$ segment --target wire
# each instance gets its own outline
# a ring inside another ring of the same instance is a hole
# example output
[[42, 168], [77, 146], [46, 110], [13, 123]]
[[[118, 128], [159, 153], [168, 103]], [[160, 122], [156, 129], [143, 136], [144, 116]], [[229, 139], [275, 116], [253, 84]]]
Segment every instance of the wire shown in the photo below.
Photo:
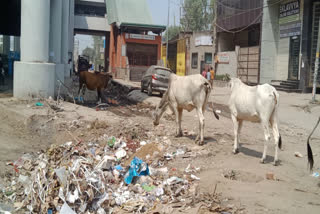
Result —
[[238, 33], [246, 29], [257, 22], [260, 17], [262, 16], [263, 12], [259, 12], [261, 13], [256, 17], [257, 18], [253, 20], [250, 24], [243, 28], [239, 30], [235, 31], [231, 31], [224, 28], [220, 26], [216, 23], [215, 24], [215, 25], [224, 31], [230, 33], [234, 33], [232, 34]]

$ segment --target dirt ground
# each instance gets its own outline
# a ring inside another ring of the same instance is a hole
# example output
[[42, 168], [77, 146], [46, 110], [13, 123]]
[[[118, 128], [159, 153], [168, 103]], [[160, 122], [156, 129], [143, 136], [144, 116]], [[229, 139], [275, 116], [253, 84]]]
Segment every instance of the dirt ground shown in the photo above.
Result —
[[[306, 140], [317, 120], [320, 115], [320, 105], [309, 105], [311, 94], [294, 94], [280, 93], [280, 108], [279, 113], [280, 127], [283, 143], [283, 148], [279, 155], [281, 162], [280, 166], [272, 166], [274, 151], [271, 142], [268, 151], [267, 164], [258, 163], [262, 155], [264, 137], [263, 132], [259, 124], [245, 123], [240, 137], [241, 143], [240, 154], [232, 155], [233, 137], [233, 128], [227, 106], [227, 102], [230, 94], [228, 89], [215, 87], [210, 100], [222, 113], [219, 121], [215, 119], [209, 106], [205, 116], [206, 120], [205, 129], [205, 145], [201, 146], [194, 144], [195, 135], [198, 131], [198, 123], [195, 111], [189, 113], [184, 111], [182, 124], [184, 131], [184, 136], [180, 138], [174, 138], [175, 123], [169, 114], [162, 118], [158, 127], [153, 126], [151, 116], [154, 106], [160, 101], [160, 97], [155, 96], [149, 104], [138, 104], [130, 103], [108, 107], [106, 111], [98, 111], [94, 108], [90, 108], [69, 103], [63, 103], [64, 112], [54, 113], [47, 107], [35, 107], [35, 101], [22, 101], [11, 98], [0, 98], [0, 179], [13, 173], [11, 166], [6, 166], [7, 162], [14, 161], [24, 153], [35, 152], [46, 148], [53, 143], [61, 144], [79, 137], [84, 141], [93, 141], [104, 135], [125, 136], [130, 138], [134, 142], [148, 139], [156, 141], [159, 137], [168, 137], [174, 149], [183, 148], [188, 151], [188, 155], [180, 156], [168, 162], [171, 170], [183, 170], [190, 164], [195, 167], [200, 167], [199, 182], [200, 190], [204, 192], [219, 192], [227, 205], [243, 209], [241, 213], [320, 213], [320, 178], [312, 177], [307, 167]], [[317, 129], [311, 141], [315, 162], [314, 172], [320, 172], [320, 131]], [[265, 175], [269, 173], [274, 174], [274, 179], [268, 180]], [[301, 158], [293, 156], [295, 152], [299, 152], [304, 156]]]

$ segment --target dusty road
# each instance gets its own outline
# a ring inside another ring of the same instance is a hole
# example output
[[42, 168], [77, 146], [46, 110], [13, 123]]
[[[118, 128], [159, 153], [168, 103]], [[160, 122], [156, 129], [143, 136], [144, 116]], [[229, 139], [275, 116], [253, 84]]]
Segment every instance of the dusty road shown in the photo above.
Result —
[[[42, 117], [38, 117], [30, 122], [21, 122], [24, 126], [19, 127], [20, 122], [16, 119], [9, 119], [13, 116], [3, 109], [11, 108], [25, 115], [47, 115], [46, 110], [26, 108], [27, 103], [22, 103], [1, 99], [0, 148], [1, 171], [8, 170], [5, 166], [5, 162], [14, 160], [26, 152], [32, 151], [46, 147], [52, 143], [63, 143], [72, 139], [66, 132], [64, 127], [69, 127], [73, 120], [77, 120], [77, 127], [71, 130], [73, 134], [84, 139], [93, 139], [105, 133], [116, 135], [125, 134], [136, 135], [144, 138], [149, 137], [155, 140], [160, 137], [167, 136], [171, 141], [171, 146], [175, 149], [184, 148], [191, 151], [191, 155], [187, 157], [177, 157], [169, 163], [170, 168], [183, 170], [190, 164], [201, 169], [199, 185], [201, 190], [205, 192], [213, 192], [215, 188], [221, 194], [228, 206], [244, 208], [243, 213], [320, 213], [320, 178], [312, 177], [307, 169], [306, 146], [306, 140], [320, 113], [320, 106], [308, 104], [311, 95], [280, 93], [280, 130], [283, 141], [283, 150], [278, 154], [282, 164], [276, 167], [272, 165], [273, 157], [273, 150], [271, 144], [268, 150], [267, 164], [259, 164], [262, 153], [264, 136], [259, 124], [245, 123], [240, 137], [241, 143], [240, 154], [232, 155], [233, 137], [233, 127], [226, 105], [230, 91], [226, 88], [215, 88], [210, 99], [222, 113], [218, 122], [210, 111], [205, 112], [206, 121], [205, 130], [205, 146], [194, 145], [195, 134], [198, 130], [198, 124], [196, 112], [184, 112], [182, 125], [185, 132], [184, 138], [173, 138], [175, 124], [170, 115], [161, 119], [159, 127], [153, 127], [151, 117], [152, 107], [131, 105], [111, 108], [107, 111], [96, 112], [95, 110], [66, 103], [64, 112], [56, 116], [55, 122], [52, 124]], [[320, 172], [320, 133], [318, 129], [311, 140], [315, 160], [315, 171]], [[138, 95], [131, 95], [132, 99], [138, 96], [152, 105], [156, 104], [161, 99], [155, 96], [149, 99], [139, 92], [133, 92]], [[97, 119], [108, 124], [98, 129], [89, 128], [88, 124]], [[276, 180], [266, 180], [266, 173], [272, 173]], [[294, 156], [294, 152], [299, 152], [304, 156], [300, 158]], [[30, 132], [30, 124], [34, 125]]]

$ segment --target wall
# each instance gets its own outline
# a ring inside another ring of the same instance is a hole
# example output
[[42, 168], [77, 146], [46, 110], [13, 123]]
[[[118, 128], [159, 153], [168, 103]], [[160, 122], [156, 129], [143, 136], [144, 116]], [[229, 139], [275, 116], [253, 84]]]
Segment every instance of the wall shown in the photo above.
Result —
[[[201, 72], [201, 61], [204, 61], [205, 59], [205, 53], [212, 53], [212, 58], [213, 56], [213, 47], [211, 46], [195, 46], [195, 39], [197, 36], [204, 35], [210, 35], [211, 37], [212, 33], [210, 32], [195, 32], [194, 34], [190, 36], [190, 45], [189, 54], [187, 54], [189, 57], [191, 63], [190, 64], [190, 68], [188, 73], [187, 74], [187, 75], [194, 74], [200, 74]], [[198, 53], [198, 64], [197, 68], [192, 68], [192, 53]], [[213, 58], [212, 61], [213, 63]], [[213, 67], [213, 64], [212, 65]]]
[[[229, 74], [231, 78], [232, 77], [237, 77], [237, 68], [238, 66], [237, 55], [236, 51], [225, 51], [227, 52], [222, 52], [228, 54], [230, 59], [229, 63], [227, 64], [218, 63], [216, 74], [216, 75], [220, 75]], [[220, 53], [219, 51], [218, 55]]]

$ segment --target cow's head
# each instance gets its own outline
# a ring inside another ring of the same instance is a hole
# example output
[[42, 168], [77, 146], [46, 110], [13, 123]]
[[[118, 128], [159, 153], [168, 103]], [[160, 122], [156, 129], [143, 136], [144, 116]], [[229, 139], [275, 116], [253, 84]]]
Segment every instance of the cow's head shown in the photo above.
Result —
[[106, 75], [105, 76], [104, 88], [108, 88], [109, 85], [110, 87], [113, 77], [110, 73], [106, 73], [102, 75]]
[[228, 88], [229, 86], [232, 92], [234, 88], [242, 83], [240, 79], [238, 78], [231, 78], [228, 83]]
[[166, 91], [162, 98], [159, 104], [156, 108], [154, 112], [153, 113], [152, 117], [153, 119], [153, 123], [155, 126], [159, 125], [160, 118], [161, 118], [166, 109], [168, 105], [168, 95]]

